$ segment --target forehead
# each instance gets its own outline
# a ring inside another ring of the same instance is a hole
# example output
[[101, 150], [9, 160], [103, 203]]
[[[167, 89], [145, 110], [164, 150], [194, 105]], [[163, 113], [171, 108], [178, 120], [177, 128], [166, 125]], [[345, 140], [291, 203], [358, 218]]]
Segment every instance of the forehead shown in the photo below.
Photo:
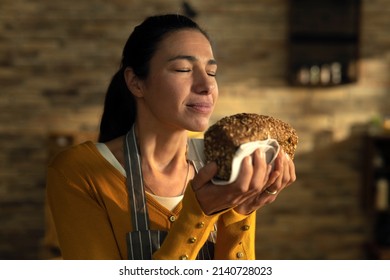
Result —
[[176, 31], [168, 34], [160, 43], [156, 54], [160, 52], [160, 54], [173, 55], [190, 55], [197, 54], [203, 56], [208, 56], [208, 58], [213, 58], [213, 53], [211, 45], [207, 37], [199, 31], [190, 29], [183, 29], [185, 30]]

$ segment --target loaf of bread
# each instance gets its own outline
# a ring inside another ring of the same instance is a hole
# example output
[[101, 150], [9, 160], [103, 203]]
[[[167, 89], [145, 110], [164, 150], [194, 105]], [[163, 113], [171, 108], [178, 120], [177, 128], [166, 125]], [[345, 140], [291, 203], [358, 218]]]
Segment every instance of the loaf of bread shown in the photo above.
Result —
[[293, 159], [298, 142], [298, 137], [294, 128], [290, 125], [278, 119], [268, 116], [249, 113], [241, 113], [229, 116], [221, 119], [211, 126], [204, 134], [204, 151], [206, 162], [215, 161], [218, 167], [216, 178], [220, 180], [229, 180], [231, 172], [231, 167], [233, 158], [236, 151], [240, 145], [248, 142], [265, 140], [270, 138], [275, 139], [287, 154]]

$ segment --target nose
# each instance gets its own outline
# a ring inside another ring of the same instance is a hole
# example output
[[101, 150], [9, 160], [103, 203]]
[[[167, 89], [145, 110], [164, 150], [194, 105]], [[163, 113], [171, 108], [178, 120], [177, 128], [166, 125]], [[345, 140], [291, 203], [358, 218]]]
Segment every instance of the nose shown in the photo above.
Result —
[[207, 72], [203, 71], [199, 71], [194, 75], [193, 88], [194, 92], [198, 93], [199, 94], [203, 94], [207, 95], [212, 93], [217, 87], [217, 82], [214, 76], [209, 75]]

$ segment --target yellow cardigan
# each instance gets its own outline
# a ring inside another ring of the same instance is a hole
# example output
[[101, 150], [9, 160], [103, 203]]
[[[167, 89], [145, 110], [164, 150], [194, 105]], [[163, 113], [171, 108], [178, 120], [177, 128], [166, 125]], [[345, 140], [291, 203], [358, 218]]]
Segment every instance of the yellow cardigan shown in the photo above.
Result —
[[[52, 212], [62, 254], [64, 259], [127, 259], [126, 234], [132, 230], [127, 188], [125, 177], [103, 157], [92, 142], [88, 141], [58, 154], [48, 166], [47, 183], [47, 199]], [[195, 259], [198, 252], [205, 242], [216, 223], [218, 231], [215, 247], [215, 259], [255, 259], [255, 232], [256, 216], [255, 212], [247, 216], [241, 215], [230, 209], [217, 214], [208, 216], [204, 214], [189, 183], [181, 203], [171, 211], [162, 206], [150, 196], [146, 197], [151, 229], [167, 230], [169, 233], [159, 250], [153, 255], [153, 259]]]

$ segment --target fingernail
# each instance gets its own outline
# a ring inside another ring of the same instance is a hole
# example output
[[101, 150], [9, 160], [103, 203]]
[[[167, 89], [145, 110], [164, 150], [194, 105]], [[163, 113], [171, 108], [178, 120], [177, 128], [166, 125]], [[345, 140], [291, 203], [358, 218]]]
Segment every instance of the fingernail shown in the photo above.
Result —
[[289, 160], [290, 160], [290, 158], [288, 154], [286, 153], [285, 152], [286, 159]]

